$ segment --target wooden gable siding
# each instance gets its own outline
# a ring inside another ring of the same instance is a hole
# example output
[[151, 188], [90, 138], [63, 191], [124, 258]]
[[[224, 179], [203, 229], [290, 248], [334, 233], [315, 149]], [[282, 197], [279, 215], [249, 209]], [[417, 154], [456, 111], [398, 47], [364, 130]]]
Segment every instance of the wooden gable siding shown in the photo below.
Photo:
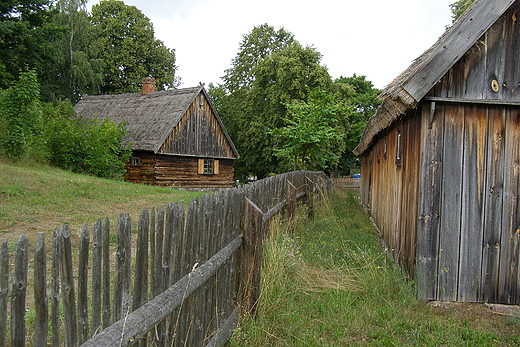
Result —
[[[381, 134], [372, 147], [368, 155], [362, 158], [362, 172], [361, 197], [363, 202], [369, 210], [371, 216], [378, 227], [387, 245], [392, 251], [395, 258], [412, 274], [414, 269], [417, 220], [419, 163], [420, 153], [420, 124], [417, 117], [405, 117]], [[399, 133], [401, 144], [401, 161], [398, 167], [396, 161]]]
[[[195, 100], [189, 107], [178, 123], [159, 150], [159, 153], [179, 154], [219, 158], [236, 158], [211, 107], [200, 92]], [[201, 106], [201, 98], [203, 99]]]
[[520, 2], [516, 1], [492, 26], [463, 56], [428, 93], [426, 97], [457, 98], [468, 100], [493, 100], [520, 101], [520, 72], [518, 60], [520, 53]]
[[489, 105], [470, 105], [447, 103], [437, 103], [433, 122], [428, 112], [422, 114], [422, 149], [420, 187], [419, 223], [417, 237], [417, 281], [420, 297], [424, 299], [475, 302], [496, 302], [516, 304], [520, 302], [518, 290], [519, 280], [519, 241], [520, 233], [518, 215], [520, 143], [520, 107], [508, 107]]
[[166, 155], [157, 155], [156, 168], [156, 175], [155, 184], [159, 186], [172, 187], [195, 188], [228, 188], [233, 187], [234, 168], [232, 159], [220, 159], [218, 174], [210, 175], [198, 174], [198, 158]]

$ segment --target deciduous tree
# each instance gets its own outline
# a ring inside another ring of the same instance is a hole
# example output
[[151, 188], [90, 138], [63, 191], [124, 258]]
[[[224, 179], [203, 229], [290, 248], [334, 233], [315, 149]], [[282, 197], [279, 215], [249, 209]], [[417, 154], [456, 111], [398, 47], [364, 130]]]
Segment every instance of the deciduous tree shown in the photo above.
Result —
[[305, 170], [308, 162], [314, 169], [322, 170], [334, 168], [338, 163], [345, 146], [345, 130], [340, 125], [340, 118], [347, 119], [352, 107], [347, 106], [345, 102], [339, 101], [337, 96], [321, 90], [311, 90], [306, 101], [297, 100], [287, 104], [288, 114], [283, 119], [286, 125], [268, 132], [280, 139], [280, 146], [274, 150], [277, 156], [294, 158], [294, 167], [296, 171], [298, 162], [301, 163], [301, 169]]
[[134, 6], [125, 5], [123, 1], [115, 0], [103, 0], [98, 4], [92, 7], [92, 22], [99, 29], [98, 33], [101, 40], [101, 57], [105, 63], [105, 80], [101, 92], [105, 94], [112, 94], [134, 92], [138, 92], [143, 77], [150, 76], [155, 78], [158, 90], [174, 86], [175, 62], [174, 51], [165, 47], [162, 41], [155, 38], [153, 26], [150, 20], [138, 9]]

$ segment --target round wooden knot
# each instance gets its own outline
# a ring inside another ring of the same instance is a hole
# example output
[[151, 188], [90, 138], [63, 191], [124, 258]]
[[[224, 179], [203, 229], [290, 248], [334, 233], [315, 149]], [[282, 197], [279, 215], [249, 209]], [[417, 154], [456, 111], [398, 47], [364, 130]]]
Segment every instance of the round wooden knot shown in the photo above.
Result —
[[494, 92], [498, 92], [499, 90], [499, 85], [497, 80], [492, 80], [491, 85], [491, 87]]

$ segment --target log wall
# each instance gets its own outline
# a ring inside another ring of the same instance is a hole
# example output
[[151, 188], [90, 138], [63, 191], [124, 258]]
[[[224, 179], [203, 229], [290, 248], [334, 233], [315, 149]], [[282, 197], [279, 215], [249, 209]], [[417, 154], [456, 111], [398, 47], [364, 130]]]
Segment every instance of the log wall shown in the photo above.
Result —
[[134, 183], [179, 188], [229, 188], [234, 186], [234, 159], [218, 159], [218, 174], [206, 175], [198, 173], [198, 162], [199, 158], [193, 157], [154, 154], [149, 152], [140, 152], [136, 151], [133, 155], [140, 158], [140, 166], [132, 166], [131, 161], [126, 165], [125, 181]]

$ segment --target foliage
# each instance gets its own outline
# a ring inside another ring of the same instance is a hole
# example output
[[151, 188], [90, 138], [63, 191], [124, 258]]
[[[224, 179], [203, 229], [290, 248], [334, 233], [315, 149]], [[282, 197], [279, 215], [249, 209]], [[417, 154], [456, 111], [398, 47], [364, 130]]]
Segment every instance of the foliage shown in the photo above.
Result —
[[359, 158], [353, 154], [353, 149], [358, 145], [367, 122], [370, 117], [375, 114], [377, 108], [380, 104], [378, 97], [380, 91], [373, 86], [372, 82], [366, 80], [366, 76], [358, 76], [355, 74], [351, 77], [340, 77], [334, 81], [333, 89], [339, 93], [339, 97], [344, 100], [349, 100], [354, 107], [354, 109], [349, 118], [349, 124], [342, 124], [346, 130], [345, 139], [346, 150], [343, 153], [337, 169], [340, 175], [345, 175], [350, 174], [351, 169], [359, 166]]
[[138, 9], [134, 6], [125, 5], [123, 1], [115, 0], [103, 0], [98, 4], [92, 7], [92, 22], [99, 30], [98, 34], [101, 41], [101, 48], [100, 57], [105, 61], [105, 80], [101, 90], [103, 94], [112, 94], [138, 92], [143, 77], [151, 76], [155, 78], [158, 90], [174, 86], [175, 60], [174, 51], [165, 47], [162, 41], [155, 38], [153, 26], [150, 20]]
[[353, 155], [352, 151], [358, 143], [367, 120], [373, 115], [379, 104], [376, 96], [379, 92], [365, 76], [340, 77], [333, 82], [326, 68], [320, 64], [322, 56], [315, 48], [301, 46], [291, 33], [282, 28], [278, 30], [264, 24], [253, 29], [240, 43], [240, 49], [223, 78], [224, 83], [218, 86], [210, 85], [210, 94], [225, 125], [241, 156], [235, 163], [235, 177], [240, 178], [252, 175], [261, 178], [273, 173], [278, 173], [294, 168], [293, 162], [276, 150], [283, 147], [280, 137], [273, 136], [272, 130], [286, 126], [287, 106], [295, 102], [307, 100], [309, 90], [318, 89], [338, 96], [334, 103], [351, 104], [354, 108], [349, 117], [340, 117], [338, 123], [343, 129], [344, 136], [341, 142], [347, 145], [334, 148], [335, 155], [341, 155], [336, 170], [342, 174], [348, 174], [350, 169], [359, 165], [357, 158]]
[[452, 12], [452, 22], [455, 22], [472, 4], [477, 0], [459, 0], [454, 3], [449, 5], [451, 6], [450, 7]]
[[122, 148], [121, 143], [126, 131], [126, 124], [118, 124], [109, 120], [87, 122], [77, 118], [71, 104], [67, 102], [61, 102], [57, 106], [47, 105], [47, 123], [45, 137], [48, 150], [48, 158], [50, 163], [58, 167], [78, 173], [87, 173], [106, 178], [122, 178], [125, 164], [131, 157], [131, 148]]
[[54, 41], [54, 48], [59, 54], [60, 58], [59, 62], [51, 73], [62, 77], [54, 79], [54, 83], [48, 88], [46, 100], [57, 100], [65, 98], [75, 103], [85, 94], [99, 94], [103, 81], [104, 62], [100, 56], [101, 42], [95, 26], [91, 23], [89, 15], [86, 10], [86, 0], [58, 0], [54, 6], [59, 12], [52, 18], [56, 24], [66, 29], [66, 34]]
[[283, 29], [276, 30], [265, 23], [253, 29], [241, 42], [240, 50], [223, 78], [224, 84], [218, 87], [210, 86], [210, 93], [214, 100], [219, 113], [236, 145], [241, 157], [235, 164], [235, 175], [240, 178], [252, 175], [262, 178], [272, 173], [284, 172], [292, 167], [291, 162], [275, 155], [274, 148], [279, 147], [280, 140], [270, 135], [268, 131], [284, 125], [283, 120], [287, 112], [285, 104], [306, 99], [309, 88], [330, 89], [331, 79], [326, 68], [320, 65], [321, 54], [311, 47], [302, 47], [294, 38], [292, 34]]
[[35, 70], [38, 76], [42, 98], [47, 99], [48, 85], [53, 83], [59, 77], [53, 73], [60, 59], [59, 52], [55, 50], [54, 42], [64, 36], [65, 29], [55, 24], [52, 19], [55, 12], [49, 8], [50, 0], [10, 0], [1, 2], [0, 9], [0, 89], [6, 89], [16, 80], [20, 72], [29, 69]]
[[295, 42], [294, 35], [283, 28], [277, 30], [265, 23], [253, 29], [248, 35], [244, 35], [236, 57], [232, 61], [232, 67], [226, 70], [223, 78], [225, 87], [228, 91], [233, 92], [243, 88], [248, 89], [252, 87], [255, 79], [253, 71], [256, 66], [264, 59], [281, 50]]
[[269, 133], [281, 139], [280, 148], [276, 148], [274, 153], [278, 156], [294, 158], [294, 169], [296, 169], [298, 158], [301, 163], [302, 169], [306, 169], [306, 162], [311, 163], [313, 169], [322, 170], [336, 166], [345, 147], [344, 140], [345, 130], [339, 124], [340, 118], [347, 119], [350, 108], [342, 102], [337, 102], [337, 96], [321, 90], [311, 90], [307, 97], [307, 101], [296, 100], [291, 103], [285, 105], [288, 110], [288, 116], [283, 118], [287, 125], [273, 130]]
[[21, 157], [27, 150], [33, 136], [39, 128], [41, 115], [41, 107], [39, 99], [39, 87], [35, 70], [31, 70], [20, 75], [19, 81], [0, 96], [0, 123], [2, 126], [0, 129], [0, 144], [4, 151], [4, 153], [7, 157], [16, 159]]

